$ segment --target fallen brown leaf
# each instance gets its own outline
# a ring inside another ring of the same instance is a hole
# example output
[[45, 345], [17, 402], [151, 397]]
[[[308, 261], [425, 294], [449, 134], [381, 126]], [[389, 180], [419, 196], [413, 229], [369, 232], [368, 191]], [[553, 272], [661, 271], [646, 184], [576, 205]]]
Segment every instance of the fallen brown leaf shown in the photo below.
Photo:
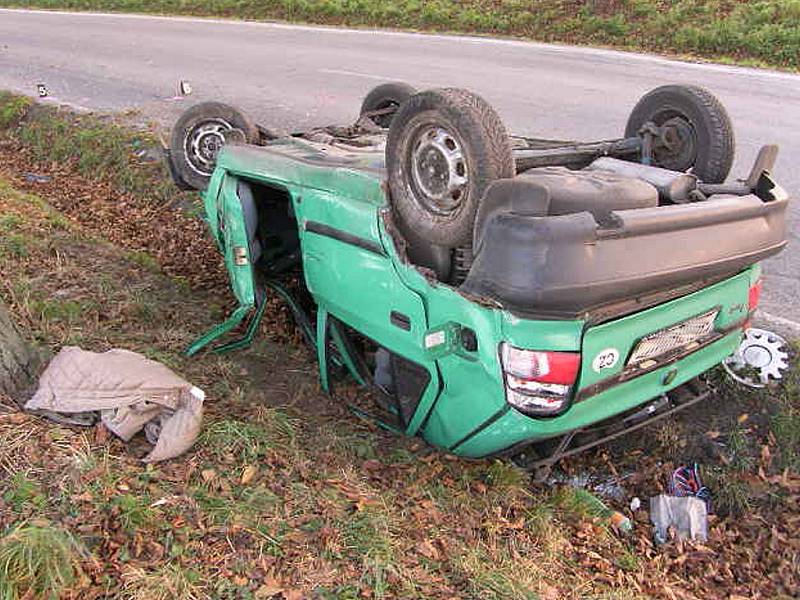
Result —
[[254, 465], [248, 465], [243, 469], [240, 480], [242, 485], [248, 485], [254, 478], [258, 471], [258, 467]]

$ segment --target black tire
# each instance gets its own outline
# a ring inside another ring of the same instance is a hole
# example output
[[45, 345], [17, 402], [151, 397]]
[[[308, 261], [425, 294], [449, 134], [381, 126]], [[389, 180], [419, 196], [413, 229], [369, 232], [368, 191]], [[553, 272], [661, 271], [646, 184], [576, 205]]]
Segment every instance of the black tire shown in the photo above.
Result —
[[201, 103], [191, 107], [184, 112], [173, 127], [170, 140], [170, 156], [176, 175], [194, 189], [201, 190], [206, 188], [216, 162], [216, 156], [222, 146], [232, 138], [249, 143], [256, 143], [259, 136], [258, 129], [241, 111], [227, 104], [212, 101]]
[[719, 100], [703, 87], [686, 85], [668, 85], [654, 89], [641, 98], [631, 113], [625, 131], [626, 137], [636, 137], [645, 123], [652, 122], [659, 126], [672, 124], [673, 148], [657, 144], [654, 150], [654, 163], [664, 168], [684, 172], [690, 170], [702, 181], [708, 183], [723, 183], [730, 172], [735, 152], [735, 142], [732, 124], [729, 115]]
[[509, 138], [501, 119], [489, 104], [478, 96], [462, 89], [439, 89], [417, 93], [399, 108], [389, 130], [386, 147], [386, 161], [392, 206], [402, 231], [411, 231], [428, 242], [452, 248], [459, 246], [471, 247], [474, 221], [479, 203], [487, 187], [495, 180], [515, 176], [515, 166]]
[[[395, 110], [417, 92], [415, 88], [403, 82], [393, 82], [379, 85], [374, 88], [367, 94], [362, 103], [360, 111], [361, 116], [374, 111], [394, 108]], [[385, 114], [370, 117], [373, 122], [380, 127], [385, 128], [389, 128], [396, 112], [390, 112]]]

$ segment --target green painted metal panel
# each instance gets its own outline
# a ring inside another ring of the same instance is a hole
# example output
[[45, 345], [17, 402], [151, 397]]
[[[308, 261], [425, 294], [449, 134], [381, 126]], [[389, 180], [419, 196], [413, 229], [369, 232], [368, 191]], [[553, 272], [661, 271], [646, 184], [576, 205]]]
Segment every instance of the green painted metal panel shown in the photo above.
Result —
[[356, 202], [379, 206], [385, 204], [383, 171], [369, 168], [368, 161], [358, 160], [334, 162], [328, 156], [329, 152], [321, 152], [320, 145], [297, 139], [292, 139], [273, 144], [268, 147], [248, 146], [226, 146], [220, 152], [217, 163], [218, 168], [251, 179], [261, 180], [289, 188], [299, 186], [307, 190], [316, 190], [333, 193]]
[[501, 323], [503, 340], [521, 348], [552, 351], [576, 351], [580, 349], [585, 325], [584, 320], [543, 320], [525, 319], [504, 310]]
[[296, 213], [301, 231], [301, 237], [305, 239], [309, 235], [306, 229], [309, 222], [321, 223], [345, 233], [371, 242], [377, 246], [381, 246], [381, 238], [379, 232], [375, 206], [365, 202], [354, 202], [335, 194], [319, 190], [304, 188], [297, 188], [296, 192], [300, 197], [300, 201], [296, 205]]
[[[693, 293], [646, 310], [588, 329], [584, 336], [582, 350], [582, 364], [579, 380], [579, 387], [584, 388], [621, 372], [625, 366], [626, 361], [637, 342], [643, 337], [680, 322], [707, 312], [715, 307], [720, 307], [714, 328], [721, 330], [746, 318], [748, 311], [748, 294], [751, 277], [746, 272], [729, 279], [725, 280]], [[617, 350], [618, 357], [613, 367], [595, 370], [592, 364], [596, 356], [609, 349]]]
[[201, 194], [205, 213], [204, 218], [220, 251], [224, 252], [222, 237], [222, 232], [219, 226], [219, 212], [217, 207], [218, 199], [221, 189], [223, 179], [225, 178], [226, 172], [221, 169], [216, 169], [212, 175], [209, 185]]
[[[479, 457], [501, 451], [518, 443], [551, 437], [606, 419], [648, 401], [680, 385], [711, 368], [735, 351], [741, 340], [741, 333], [736, 331], [678, 362], [619, 385], [575, 405], [562, 416], [551, 419], [531, 419], [512, 409], [495, 422], [492, 426], [480, 432], [458, 448], [456, 454], [469, 457]], [[665, 375], [673, 369], [678, 369], [678, 374], [668, 386], [662, 383]]]
[[481, 306], [468, 300], [451, 288], [444, 286], [437, 286], [430, 290], [427, 296], [430, 323], [434, 327], [451, 321], [474, 331], [478, 342], [476, 352], [459, 352], [442, 357], [437, 362], [442, 378], [442, 392], [424, 430], [425, 439], [439, 446], [450, 447], [472, 430], [488, 419], [499, 409], [505, 405], [497, 348], [500, 341], [500, 325], [501, 311]]
[[[425, 367], [432, 378], [406, 433], [421, 432], [426, 441], [467, 456], [484, 456], [526, 440], [541, 439], [596, 422], [643, 403], [709, 369], [735, 350], [740, 335], [737, 331], [672, 365], [611, 388], [570, 408], [564, 415], [551, 419], [532, 419], [507, 406], [498, 352], [501, 341], [532, 350], [581, 351], [584, 357], [578, 386], [584, 387], [618, 373], [637, 339], [720, 305], [717, 327], [724, 327], [747, 316], [747, 289], [758, 276], [758, 268], [670, 302], [592, 328], [580, 320], [541, 320], [522, 318], [489, 303], [477, 302], [451, 287], [429, 279], [401, 258], [380, 214], [387, 204], [379, 153], [341, 153], [333, 158], [317, 144], [301, 140], [286, 140], [268, 147], [232, 146], [224, 149], [204, 200], [209, 224], [224, 254], [235, 295], [243, 306], [254, 304], [252, 265], [238, 263], [233, 247], [247, 245], [241, 206], [235, 193], [235, 174], [289, 190], [299, 227], [306, 282], [320, 308], [394, 352]], [[425, 332], [444, 326], [450, 331], [472, 329], [479, 344], [474, 352], [458, 349], [434, 358], [425, 348]], [[617, 365], [598, 374], [591, 369], [592, 357], [612, 344], [621, 354]], [[392, 310], [402, 314], [411, 322], [407, 330], [391, 322]], [[665, 370], [678, 367], [678, 376], [666, 387], [662, 381]]]
[[255, 289], [253, 267], [250, 252], [249, 243], [241, 203], [237, 194], [237, 183], [235, 177], [226, 177], [222, 182], [221, 191], [217, 198], [217, 216], [219, 224], [224, 224], [220, 229], [225, 265], [230, 277], [232, 290], [240, 306], [253, 306], [255, 302]]

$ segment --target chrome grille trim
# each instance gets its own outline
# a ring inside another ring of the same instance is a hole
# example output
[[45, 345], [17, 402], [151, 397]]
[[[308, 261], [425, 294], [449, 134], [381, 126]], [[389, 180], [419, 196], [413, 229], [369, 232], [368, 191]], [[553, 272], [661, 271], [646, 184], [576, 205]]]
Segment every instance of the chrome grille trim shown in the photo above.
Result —
[[703, 339], [714, 331], [714, 323], [720, 309], [715, 309], [666, 328], [642, 338], [635, 347], [626, 364], [633, 365], [657, 358], [673, 350], [687, 346]]

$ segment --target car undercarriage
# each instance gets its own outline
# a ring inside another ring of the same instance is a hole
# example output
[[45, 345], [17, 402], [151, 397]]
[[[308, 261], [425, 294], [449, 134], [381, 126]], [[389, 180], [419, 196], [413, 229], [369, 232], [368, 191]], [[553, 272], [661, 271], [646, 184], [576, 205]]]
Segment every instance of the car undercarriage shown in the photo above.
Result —
[[250, 319], [241, 338], [217, 347], [219, 351], [247, 346], [256, 333], [268, 293], [287, 301], [303, 335], [318, 356], [322, 388], [330, 391], [341, 374], [378, 393], [374, 417], [386, 426], [464, 456], [511, 455], [542, 473], [562, 457], [614, 438], [708, 397], [697, 377], [734, 352], [758, 300], [760, 261], [784, 248], [787, 196], [770, 174], [778, 148], [764, 145], [748, 177], [726, 184], [734, 152], [732, 126], [721, 104], [706, 90], [689, 86], [665, 86], [643, 96], [632, 112], [623, 138], [594, 142], [554, 141], [507, 135], [499, 117], [484, 100], [462, 89], [417, 91], [404, 84], [385, 84], [368, 95], [356, 123], [281, 136], [252, 122], [227, 104], [205, 103], [189, 109], [175, 126], [167, 160], [178, 186], [201, 189], [207, 221], [225, 257], [238, 307], [227, 321], [202, 336], [188, 351], [193, 354]]

